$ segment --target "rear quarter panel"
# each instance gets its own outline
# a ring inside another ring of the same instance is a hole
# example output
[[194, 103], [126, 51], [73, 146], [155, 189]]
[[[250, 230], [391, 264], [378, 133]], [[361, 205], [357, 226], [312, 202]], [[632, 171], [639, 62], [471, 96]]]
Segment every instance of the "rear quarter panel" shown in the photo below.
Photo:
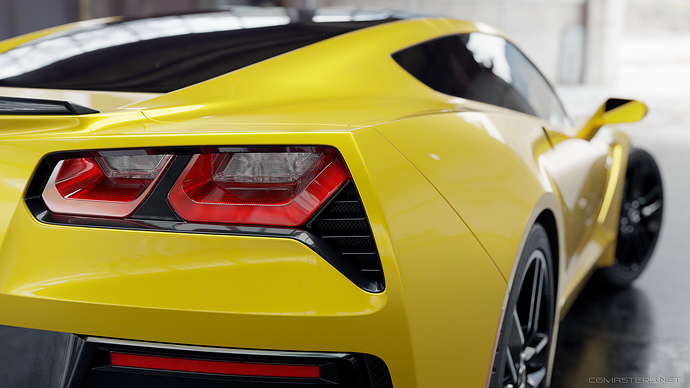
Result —
[[506, 111], [502, 112], [459, 112], [424, 116], [377, 125], [376, 129], [415, 165], [443, 196], [482, 244], [510, 285], [514, 268], [529, 230], [543, 210], [553, 212], [558, 232], [558, 302], [557, 315], [564, 314], [597, 264], [601, 266], [610, 265], [615, 249], [621, 195], [628, 150], [628, 138], [621, 130], [605, 127], [589, 142], [570, 137], [563, 132], [548, 131], [543, 127], [548, 124], [528, 115]]
[[377, 126], [377, 130], [408, 158], [439, 191], [474, 233], [492, 258], [505, 278], [509, 278], [525, 228], [541, 197], [553, 195], [548, 176], [540, 169], [539, 156], [553, 152], [549, 141], [537, 120], [522, 114], [469, 112], [426, 116]]

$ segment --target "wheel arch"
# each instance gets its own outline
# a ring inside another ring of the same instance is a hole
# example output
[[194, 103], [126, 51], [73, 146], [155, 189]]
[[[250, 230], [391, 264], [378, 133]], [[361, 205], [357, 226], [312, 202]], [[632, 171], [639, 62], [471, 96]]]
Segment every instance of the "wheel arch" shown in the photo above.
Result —
[[546, 208], [537, 216], [536, 222], [542, 225], [545, 229], [547, 233], [551, 250], [552, 258], [552, 262], [554, 273], [554, 284], [555, 290], [558, 290], [559, 278], [560, 258], [558, 230], [554, 214], [551, 209]]
[[[548, 236], [551, 255], [551, 261], [554, 279], [554, 319], [552, 331], [552, 340], [550, 344], [546, 378], [548, 387], [550, 383], [560, 320], [559, 289], [560, 280], [563, 279], [564, 242], [562, 213], [560, 211], [560, 203], [554, 192], [546, 191], [537, 201], [525, 225], [508, 280], [504, 301], [494, 343], [493, 354], [495, 354], [498, 346], [506, 310], [523, 251], [530, 233], [535, 224], [539, 223], [545, 230]], [[491, 362], [485, 386], [489, 388], [495, 357]]]
[[[498, 323], [493, 352], [495, 354], [508, 301], [522, 252], [530, 232], [535, 223], [539, 223], [546, 229], [552, 254], [552, 266], [554, 273], [555, 302], [556, 304], [554, 309], [555, 317], [552, 336], [553, 340], [550, 347], [549, 363], [547, 369], [547, 384], [550, 384], [556, 345], [559, 329], [561, 304], [559, 303], [562, 293], [565, 265], [564, 267], [565, 254], [564, 225], [560, 203], [555, 193], [546, 190], [537, 201], [525, 225], [508, 280], [500, 319]], [[489, 376], [486, 381], [486, 387], [489, 386], [491, 372], [494, 360], [491, 361], [489, 372]]]
[[545, 191], [536, 202], [529, 216], [527, 217], [518, 248], [516, 252], [510, 274], [505, 274], [508, 278], [508, 283], [506, 291], [506, 297], [504, 301], [504, 307], [513, 282], [513, 278], [528, 236], [535, 223], [539, 223], [546, 229], [550, 242], [553, 264], [556, 292], [559, 297], [561, 293], [559, 289], [564, 278], [565, 243], [564, 230], [564, 223], [560, 203], [555, 193], [549, 191]]

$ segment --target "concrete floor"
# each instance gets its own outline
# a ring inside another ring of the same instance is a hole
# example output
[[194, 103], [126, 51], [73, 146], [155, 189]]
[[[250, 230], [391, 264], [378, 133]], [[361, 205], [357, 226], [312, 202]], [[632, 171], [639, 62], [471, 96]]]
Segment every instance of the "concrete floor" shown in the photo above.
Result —
[[[574, 117], [587, 115], [609, 96], [636, 98], [645, 102], [651, 110], [642, 122], [625, 126], [635, 146], [646, 149], [655, 157], [660, 167], [665, 191], [664, 215], [661, 234], [649, 266], [631, 288], [615, 291], [598, 289], [595, 285], [588, 285], [561, 325], [552, 383], [553, 387], [621, 386], [650, 387], [690, 387], [690, 261], [690, 127], [690, 35], [628, 36], [623, 42], [617, 84], [611, 88], [562, 87], [556, 88]], [[596, 383], [596, 377], [657, 377], [658, 381], [640, 379], [631, 384], [615, 384]]]

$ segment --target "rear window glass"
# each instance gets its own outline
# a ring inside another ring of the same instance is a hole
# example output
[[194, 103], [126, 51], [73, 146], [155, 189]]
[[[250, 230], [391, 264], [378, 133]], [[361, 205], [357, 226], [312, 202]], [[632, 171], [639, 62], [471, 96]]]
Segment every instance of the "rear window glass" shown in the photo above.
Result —
[[145, 92], [167, 92], [191, 85], [293, 50], [351, 31], [400, 19], [388, 13], [360, 11], [356, 12], [304, 11], [282, 8], [241, 8], [230, 11], [177, 15], [131, 20], [99, 25], [58, 33], [24, 44], [0, 54], [0, 86], [60, 89]]
[[413, 46], [393, 54], [394, 60], [409, 73], [432, 89], [446, 94], [499, 106], [539, 117], [558, 125], [566, 125], [569, 121], [560, 102], [549, 84], [533, 64], [512, 44], [501, 37], [482, 33], [471, 33], [444, 37]]

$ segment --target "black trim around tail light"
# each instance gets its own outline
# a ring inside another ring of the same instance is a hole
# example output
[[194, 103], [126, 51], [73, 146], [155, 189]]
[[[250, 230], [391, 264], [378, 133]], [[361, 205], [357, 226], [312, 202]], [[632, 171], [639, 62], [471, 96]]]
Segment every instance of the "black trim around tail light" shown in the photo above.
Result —
[[[119, 229], [168, 231], [173, 232], [288, 238], [299, 241], [313, 250], [360, 288], [369, 292], [383, 292], [385, 285], [381, 263], [367, 215], [353, 180], [345, 179], [336, 190], [321, 203], [312, 216], [303, 223], [295, 226], [283, 226], [210, 223], [185, 221], [170, 204], [169, 193], [179, 183], [193, 161], [193, 155], [205, 152], [216, 152], [230, 149], [231, 152], [254, 151], [257, 147], [197, 147], [186, 148], [146, 149], [147, 153], [154, 155], [172, 155], [171, 160], [152, 183], [153, 187], [146, 192], [136, 208], [128, 216], [112, 217], [95, 214], [61, 214], [53, 212], [46, 202], [44, 192], [49, 185], [55, 185], [56, 168], [61, 166], [64, 159], [97, 158], [106, 155], [124, 155], [142, 150], [85, 151], [50, 154], [40, 163], [29, 185], [25, 198], [28, 208], [38, 221], [50, 224]], [[347, 175], [345, 163], [335, 149], [324, 147], [296, 146], [280, 147], [292, 152], [308, 151], [337, 153], [335, 162], [341, 164]], [[278, 147], [261, 147], [272, 153]]]

